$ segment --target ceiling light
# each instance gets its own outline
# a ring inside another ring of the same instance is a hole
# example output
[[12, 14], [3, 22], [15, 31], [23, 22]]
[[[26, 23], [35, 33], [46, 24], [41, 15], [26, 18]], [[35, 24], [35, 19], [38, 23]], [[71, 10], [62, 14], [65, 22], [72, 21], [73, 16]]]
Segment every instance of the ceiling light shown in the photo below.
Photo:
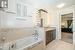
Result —
[[65, 6], [65, 4], [63, 3], [58, 5], [57, 4], [57, 8], [61, 8]]

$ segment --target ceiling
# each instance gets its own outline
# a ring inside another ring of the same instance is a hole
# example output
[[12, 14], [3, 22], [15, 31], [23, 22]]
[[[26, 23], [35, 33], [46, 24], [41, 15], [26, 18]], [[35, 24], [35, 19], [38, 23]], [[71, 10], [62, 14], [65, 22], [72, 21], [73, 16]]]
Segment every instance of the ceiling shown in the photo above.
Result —
[[65, 3], [65, 7], [72, 6], [70, 5], [75, 5], [75, 0], [35, 0], [35, 3], [39, 4], [38, 3], [42, 5], [47, 6], [54, 7], [54, 8], [58, 5], [62, 3]]
[[40, 5], [47, 7], [56, 8], [56, 6], [62, 3], [66, 4], [65, 5], [64, 7], [66, 7], [70, 6], [75, 5], [75, 0], [23, 0], [23, 2], [26, 2], [27, 1], [35, 4], [32, 4], [37, 6]]

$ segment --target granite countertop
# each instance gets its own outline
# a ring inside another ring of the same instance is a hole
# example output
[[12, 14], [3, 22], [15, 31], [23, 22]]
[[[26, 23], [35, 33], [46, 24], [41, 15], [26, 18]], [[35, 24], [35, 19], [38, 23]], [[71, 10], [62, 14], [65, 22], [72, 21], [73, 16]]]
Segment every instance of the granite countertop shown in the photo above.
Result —
[[53, 30], [57, 29], [54, 27], [44, 27], [45, 32], [46, 31]]

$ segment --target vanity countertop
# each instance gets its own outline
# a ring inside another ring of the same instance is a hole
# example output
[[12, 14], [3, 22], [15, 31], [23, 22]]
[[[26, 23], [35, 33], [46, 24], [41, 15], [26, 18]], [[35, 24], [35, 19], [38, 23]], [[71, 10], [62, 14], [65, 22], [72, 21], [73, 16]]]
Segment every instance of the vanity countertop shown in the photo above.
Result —
[[57, 29], [54, 27], [44, 27], [45, 32], [46, 31], [53, 30]]

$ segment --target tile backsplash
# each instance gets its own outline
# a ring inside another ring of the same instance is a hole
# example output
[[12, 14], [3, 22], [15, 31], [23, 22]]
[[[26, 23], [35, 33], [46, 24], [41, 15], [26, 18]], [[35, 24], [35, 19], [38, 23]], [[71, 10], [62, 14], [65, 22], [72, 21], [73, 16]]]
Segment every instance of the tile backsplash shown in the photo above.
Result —
[[22, 38], [29, 36], [32, 36], [30, 35], [34, 34], [34, 28], [28, 27], [26, 28], [4, 28], [0, 29], [0, 41], [1, 43], [1, 38], [4, 37], [5, 37], [6, 41], [4, 42], [8, 42], [16, 40]]

